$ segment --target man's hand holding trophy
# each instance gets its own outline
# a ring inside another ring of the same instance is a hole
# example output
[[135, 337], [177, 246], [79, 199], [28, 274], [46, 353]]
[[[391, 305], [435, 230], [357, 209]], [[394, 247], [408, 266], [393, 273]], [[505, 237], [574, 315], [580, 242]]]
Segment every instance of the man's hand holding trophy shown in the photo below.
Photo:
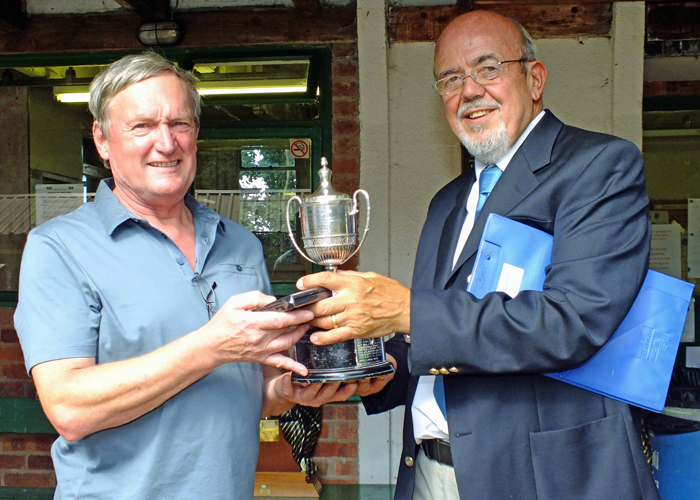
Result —
[[[318, 190], [304, 199], [294, 195], [288, 202], [286, 217], [290, 237], [297, 251], [306, 259], [316, 264], [324, 266], [327, 272], [306, 276], [297, 283], [302, 292], [290, 300], [310, 301], [319, 298], [324, 299], [309, 306], [316, 316], [313, 326], [296, 345], [296, 359], [307, 367], [309, 372], [305, 378], [297, 374], [292, 375], [292, 381], [304, 383], [346, 382], [359, 381], [392, 374], [395, 368], [386, 358], [382, 335], [374, 335], [365, 331], [346, 332], [347, 337], [337, 342], [326, 342], [322, 335], [333, 333], [324, 330], [343, 330], [337, 319], [341, 313], [326, 315], [322, 312], [338, 306], [345, 300], [340, 296], [351, 294], [351, 288], [345, 288], [347, 281], [369, 274], [337, 271], [337, 267], [345, 263], [360, 250], [369, 229], [370, 204], [368, 194], [363, 190], [357, 190], [352, 197], [335, 190], [331, 183], [331, 173], [326, 159], [322, 158], [319, 173], [320, 185]], [[292, 206], [298, 204], [298, 209], [304, 252], [297, 243], [292, 225]], [[365, 227], [358, 242], [357, 220], [359, 212], [359, 195], [365, 199]], [[310, 284], [316, 281], [323, 282], [323, 286]], [[333, 290], [333, 296], [327, 298], [330, 294], [327, 289]]]

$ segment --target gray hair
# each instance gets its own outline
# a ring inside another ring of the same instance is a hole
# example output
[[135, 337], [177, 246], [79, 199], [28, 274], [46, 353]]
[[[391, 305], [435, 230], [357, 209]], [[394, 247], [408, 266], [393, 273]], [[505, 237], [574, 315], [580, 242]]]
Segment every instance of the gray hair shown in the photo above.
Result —
[[519, 31], [521, 35], [521, 58], [526, 59], [526, 62], [521, 62], [521, 67], [523, 74], [527, 74], [528, 69], [527, 62], [535, 61], [537, 59], [536, 54], [536, 48], [533, 40], [529, 33], [525, 29], [516, 19], [509, 17], [508, 18]]
[[95, 77], [90, 86], [89, 108], [103, 135], [107, 138], [110, 126], [109, 106], [113, 97], [118, 93], [126, 88], [149, 78], [169, 73], [181, 79], [186, 85], [191, 102], [191, 107], [196, 125], [199, 126], [199, 120], [201, 112], [201, 98], [196, 87], [197, 79], [192, 73], [177, 66], [172, 62], [153, 51], [149, 51], [138, 54], [128, 55], [116, 61]]

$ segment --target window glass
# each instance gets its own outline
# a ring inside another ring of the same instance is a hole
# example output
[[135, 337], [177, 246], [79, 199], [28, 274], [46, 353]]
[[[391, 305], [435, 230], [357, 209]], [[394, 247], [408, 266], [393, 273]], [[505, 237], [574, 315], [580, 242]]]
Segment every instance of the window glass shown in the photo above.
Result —
[[[298, 255], [289, 237], [286, 216], [287, 203], [290, 197], [299, 194], [308, 194], [311, 190], [310, 172], [311, 140], [307, 138], [285, 138], [281, 139], [240, 139], [200, 141], [198, 145], [198, 169], [195, 181], [195, 195], [200, 202], [224, 216], [238, 222], [257, 235], [263, 245], [270, 277], [273, 282], [283, 282], [294, 281], [311, 270], [311, 264]], [[296, 213], [290, 210], [290, 224], [293, 231], [297, 231]], [[298, 153], [299, 144], [308, 144], [305, 153]], [[297, 234], [295, 240], [300, 241]]]

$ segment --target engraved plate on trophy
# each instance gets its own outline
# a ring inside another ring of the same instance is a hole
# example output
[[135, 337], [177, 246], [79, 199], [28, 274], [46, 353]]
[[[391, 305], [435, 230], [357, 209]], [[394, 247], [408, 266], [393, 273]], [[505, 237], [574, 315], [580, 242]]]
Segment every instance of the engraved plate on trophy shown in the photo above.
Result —
[[[327, 271], [333, 272], [360, 250], [369, 229], [370, 206], [367, 191], [357, 190], [352, 197], [335, 190], [331, 183], [331, 171], [328, 167], [326, 158], [322, 158], [319, 172], [320, 186], [316, 192], [302, 200], [299, 196], [291, 197], [287, 204], [286, 219], [290, 238], [297, 251], [306, 259], [313, 263], [324, 266]], [[308, 367], [309, 373], [305, 378], [295, 373], [291, 378], [296, 382], [340, 382], [358, 380], [388, 374], [394, 371], [393, 366], [386, 360], [383, 339], [358, 339], [325, 346], [318, 346], [311, 343], [308, 336], [319, 329], [311, 328], [296, 345], [296, 360]], [[304, 251], [298, 246], [291, 224], [291, 208], [294, 203], [298, 204], [298, 208]], [[365, 199], [365, 226], [359, 241], [356, 221], [359, 211], [358, 194]]]

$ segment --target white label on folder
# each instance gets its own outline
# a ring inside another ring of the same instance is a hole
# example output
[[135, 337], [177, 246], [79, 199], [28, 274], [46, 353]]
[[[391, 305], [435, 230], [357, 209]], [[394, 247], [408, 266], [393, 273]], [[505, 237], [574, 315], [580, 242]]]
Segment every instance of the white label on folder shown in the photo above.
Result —
[[642, 329], [642, 335], [637, 348], [636, 357], [640, 358], [651, 363], [655, 363], [658, 357], [659, 351], [666, 351], [670, 337], [668, 333], [643, 326]]
[[524, 269], [512, 265], [505, 262], [496, 288], [496, 291], [504, 292], [512, 298], [516, 297], [520, 289], [524, 274]]

